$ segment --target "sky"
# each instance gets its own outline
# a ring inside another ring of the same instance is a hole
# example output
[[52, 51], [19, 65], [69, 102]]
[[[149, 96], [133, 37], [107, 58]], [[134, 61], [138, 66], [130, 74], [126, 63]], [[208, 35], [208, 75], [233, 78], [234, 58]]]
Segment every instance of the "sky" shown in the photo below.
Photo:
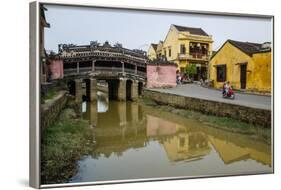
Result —
[[90, 44], [90, 41], [97, 41], [102, 44], [108, 40], [110, 44], [121, 43], [125, 48], [134, 49], [142, 49], [146, 51], [151, 43], [157, 43], [165, 38], [172, 23], [173, 24], [197, 28], [201, 28], [207, 33], [213, 37], [213, 50], [218, 50], [227, 39], [260, 43], [272, 41], [272, 20], [268, 18], [236, 17], [232, 16], [224, 16], [178, 13], [128, 10], [96, 8], [63, 6], [55, 5], [44, 5], [48, 9], [45, 13], [47, 22], [51, 24], [50, 28], [45, 28], [45, 49], [58, 52], [58, 44], [68, 44], [85, 45]]

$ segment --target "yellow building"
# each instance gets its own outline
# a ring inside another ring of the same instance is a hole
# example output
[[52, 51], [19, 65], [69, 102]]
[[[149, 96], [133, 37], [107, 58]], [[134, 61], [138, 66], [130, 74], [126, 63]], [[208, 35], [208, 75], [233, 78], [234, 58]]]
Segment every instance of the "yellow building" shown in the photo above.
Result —
[[244, 89], [249, 91], [260, 92], [271, 92], [271, 44], [267, 42], [262, 44], [246, 42], [242, 42], [231, 40], [227, 40], [211, 59], [209, 67], [210, 73], [210, 80], [214, 80], [214, 88], [222, 88], [224, 81], [230, 81], [230, 82], [234, 89]]
[[147, 54], [149, 59], [152, 60], [156, 59], [157, 57], [157, 48], [158, 44], [154, 44], [152, 43], [149, 47]]
[[[208, 35], [205, 31], [200, 28], [194, 28], [182, 26], [175, 25], [171, 25], [169, 30], [164, 41], [159, 43], [156, 49], [156, 53], [157, 57], [165, 56], [169, 62], [170, 61], [175, 62], [179, 68], [177, 69], [184, 73], [187, 64], [195, 64], [197, 68], [197, 75], [195, 76], [195, 80], [199, 80], [200, 78], [207, 79], [207, 71], [209, 59], [212, 53], [212, 42], [213, 44], [212, 36]], [[152, 44], [148, 51], [148, 57], [155, 58], [155, 51], [152, 51]]]

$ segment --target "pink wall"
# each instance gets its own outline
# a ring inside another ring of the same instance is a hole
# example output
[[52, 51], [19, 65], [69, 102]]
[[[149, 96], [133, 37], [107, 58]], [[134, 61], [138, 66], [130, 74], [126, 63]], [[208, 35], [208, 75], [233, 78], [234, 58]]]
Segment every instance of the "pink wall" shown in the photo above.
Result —
[[147, 88], [156, 88], [175, 87], [176, 85], [176, 71], [177, 69], [175, 65], [161, 65], [149, 64], [151, 65], [147, 65]]
[[176, 123], [170, 122], [166, 120], [156, 117], [155, 117], [151, 115], [147, 115], [147, 127], [146, 132], [148, 137], [158, 136], [171, 135], [176, 134], [177, 130], [177, 126]]
[[50, 64], [48, 66], [50, 72], [51, 70], [52, 75], [51, 79], [59, 79], [63, 78], [64, 71], [63, 70], [63, 60], [55, 59], [57, 60], [49, 60]]

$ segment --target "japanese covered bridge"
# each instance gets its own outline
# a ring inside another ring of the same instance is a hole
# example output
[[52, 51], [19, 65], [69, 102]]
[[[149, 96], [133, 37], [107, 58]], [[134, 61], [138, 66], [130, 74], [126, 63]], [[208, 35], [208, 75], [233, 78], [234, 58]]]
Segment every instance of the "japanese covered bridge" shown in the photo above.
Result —
[[100, 46], [96, 43], [92, 43], [88, 45], [79, 46], [75, 45], [59, 45], [59, 54], [49, 56], [48, 64], [49, 76], [50, 80], [55, 79], [64, 79], [68, 85], [70, 93], [76, 97], [77, 101], [81, 101], [83, 92], [82, 88], [86, 87], [86, 96], [91, 101], [96, 100], [97, 92], [97, 82], [101, 80], [107, 82], [109, 98], [119, 100], [136, 100], [141, 93], [143, 87], [146, 80], [146, 65], [148, 61], [145, 52], [140, 50], [131, 50], [124, 48], [118, 44], [113, 47], [107, 42]]

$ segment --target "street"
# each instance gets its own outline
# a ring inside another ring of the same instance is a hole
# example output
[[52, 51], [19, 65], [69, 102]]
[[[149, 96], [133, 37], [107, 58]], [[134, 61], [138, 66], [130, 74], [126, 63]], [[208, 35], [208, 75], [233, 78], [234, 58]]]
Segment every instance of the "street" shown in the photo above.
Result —
[[193, 84], [186, 84], [182, 85], [178, 85], [178, 86], [174, 88], [164, 89], [150, 89], [152, 90], [160, 92], [169, 93], [183, 96], [196, 98], [214, 101], [227, 103], [232, 104], [243, 105], [248, 107], [259, 108], [269, 110], [271, 110], [271, 96], [268, 96], [256, 95], [239, 93], [235, 92], [235, 100], [227, 99], [222, 98], [222, 92], [218, 90], [201, 87], [201, 86]]

